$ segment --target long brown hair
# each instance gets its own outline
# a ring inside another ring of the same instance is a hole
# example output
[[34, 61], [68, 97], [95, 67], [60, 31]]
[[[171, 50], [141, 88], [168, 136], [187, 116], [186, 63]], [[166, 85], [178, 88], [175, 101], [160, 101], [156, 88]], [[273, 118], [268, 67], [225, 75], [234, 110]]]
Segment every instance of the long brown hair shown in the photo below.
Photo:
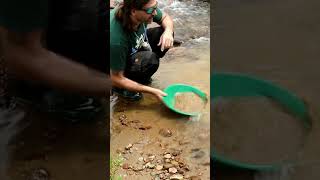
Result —
[[134, 31], [134, 26], [132, 21], [130, 17], [132, 8], [133, 9], [142, 9], [143, 6], [147, 4], [150, 0], [123, 0], [123, 2], [119, 4], [119, 7], [117, 7], [116, 14], [116, 19], [122, 22], [123, 27], [128, 31]]

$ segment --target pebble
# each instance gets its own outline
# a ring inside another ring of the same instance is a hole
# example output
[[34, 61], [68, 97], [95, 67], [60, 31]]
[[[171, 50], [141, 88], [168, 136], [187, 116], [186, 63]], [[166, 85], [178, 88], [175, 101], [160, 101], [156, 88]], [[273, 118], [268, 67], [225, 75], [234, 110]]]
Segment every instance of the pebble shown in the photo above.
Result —
[[174, 166], [172, 165], [174, 164], [167, 163], [163, 165], [164, 170], [165, 169], [168, 169]]
[[164, 137], [171, 137], [173, 133], [172, 132], [171, 130], [167, 129], [160, 129], [159, 134], [163, 136]]
[[183, 170], [179, 169], [178, 168], [178, 173], [184, 175], [185, 173]]
[[190, 171], [190, 170], [189, 166], [186, 165], [182, 167], [184, 171], [185, 170], [186, 171]]
[[190, 141], [186, 140], [180, 140], [179, 143], [179, 145], [185, 145], [190, 143]]
[[168, 154], [164, 155], [164, 158], [169, 159], [172, 157], [171, 154]]
[[122, 120], [120, 121], [125, 120], [127, 119], [127, 118], [125, 114], [121, 114], [123, 115], [120, 115], [119, 120]]
[[172, 161], [169, 159], [165, 159], [166, 164], [167, 163], [170, 163]]
[[201, 180], [201, 178], [196, 176], [192, 176], [191, 175], [190, 180]]
[[169, 173], [175, 174], [176, 172], [177, 174], [177, 169], [173, 167], [169, 168]]
[[128, 163], [124, 163], [122, 166], [123, 169], [129, 169], [129, 167], [130, 167]]
[[132, 169], [135, 171], [141, 171], [145, 168], [143, 166], [139, 166]]
[[181, 150], [177, 150], [176, 149], [172, 150], [172, 153], [170, 153], [174, 156], [177, 156], [181, 154]]
[[132, 144], [128, 144], [125, 148], [126, 150], [130, 150], [128, 149], [132, 148], [133, 145]]
[[159, 171], [163, 169], [163, 165], [157, 165], [156, 167], [156, 171], [157, 170]]
[[179, 174], [175, 174], [174, 176], [173, 174], [170, 178], [170, 180], [182, 180], [183, 179], [183, 175]]
[[174, 166], [178, 167], [179, 165], [180, 164], [176, 161], [171, 161], [171, 164]]
[[156, 168], [155, 167], [155, 165], [149, 162], [144, 166], [146, 167], [150, 169]]
[[145, 160], [144, 159], [143, 157], [139, 157], [138, 160], [139, 161], [141, 162]]
[[156, 158], [155, 157], [154, 155], [150, 156], [147, 158], [151, 161], [152, 161]]
[[141, 130], [147, 130], [152, 128], [153, 127], [149, 125], [143, 126], [145, 125], [141, 125], [137, 128]]

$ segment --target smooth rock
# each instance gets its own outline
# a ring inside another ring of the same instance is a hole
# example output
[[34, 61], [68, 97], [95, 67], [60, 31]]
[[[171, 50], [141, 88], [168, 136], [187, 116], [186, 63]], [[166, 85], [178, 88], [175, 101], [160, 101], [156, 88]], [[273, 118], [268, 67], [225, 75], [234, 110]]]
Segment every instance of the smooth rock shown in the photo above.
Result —
[[177, 169], [173, 167], [169, 168], [169, 173], [175, 174], [176, 172], [177, 174]]
[[164, 155], [164, 158], [169, 159], [172, 157], [171, 154], [168, 154]]
[[157, 170], [159, 171], [163, 169], [163, 165], [157, 165], [156, 167], [156, 171]]
[[132, 148], [133, 145], [132, 144], [128, 144], [125, 148], [126, 150], [130, 150], [128, 149]]
[[175, 174], [171, 176], [170, 179], [171, 180], [182, 180], [183, 179], [183, 175], [179, 174]]

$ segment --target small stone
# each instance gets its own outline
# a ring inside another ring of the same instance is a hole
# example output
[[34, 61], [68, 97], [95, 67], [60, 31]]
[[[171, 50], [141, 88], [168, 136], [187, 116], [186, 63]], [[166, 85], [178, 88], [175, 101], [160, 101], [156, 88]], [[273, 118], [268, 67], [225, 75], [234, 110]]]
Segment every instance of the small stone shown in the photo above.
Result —
[[187, 166], [183, 166], [182, 169], [186, 171], [190, 171], [190, 167], [186, 165]]
[[144, 168], [144, 166], [136, 166], [138, 167], [134, 167], [133, 170], [136, 171], [142, 171]]
[[122, 166], [123, 169], [129, 169], [129, 167], [130, 167], [128, 163], [124, 163]]
[[177, 169], [173, 167], [171, 168], [169, 168], [169, 173], [175, 174], [176, 172], [177, 174]]
[[179, 143], [179, 145], [185, 145], [190, 143], [190, 141], [186, 140], [180, 140]]
[[165, 159], [166, 164], [167, 163], [170, 163], [172, 161], [169, 159]]
[[178, 165], [180, 164], [176, 161], [171, 161], [171, 164], [176, 167], [180, 166]]
[[147, 130], [152, 128], [153, 127], [149, 125], [143, 126], [145, 125], [141, 125], [137, 128], [141, 130]]
[[172, 132], [171, 130], [167, 129], [160, 129], [159, 134], [163, 136], [164, 137], [171, 137], [173, 133]]
[[193, 180], [201, 180], [201, 178], [197, 176], [192, 176], [188, 179]]
[[139, 157], [138, 160], [139, 161], [141, 162], [145, 160], [144, 159], [143, 157]]
[[185, 173], [183, 170], [179, 169], [178, 168], [178, 173], [184, 175]]
[[177, 156], [181, 154], [181, 150], [178, 150], [174, 149], [171, 154], [174, 156]]
[[126, 115], [125, 114], [121, 114], [123, 115], [120, 115], [119, 120], [121, 120], [122, 121], [127, 119]]
[[165, 170], [170, 168], [173, 167], [173, 164], [167, 163], [163, 165], [163, 167]]
[[183, 179], [183, 175], [179, 174], [175, 174], [171, 176], [170, 179], [171, 180], [182, 180]]
[[128, 144], [125, 148], [126, 150], [130, 150], [128, 149], [132, 148], [133, 145], [132, 144]]
[[151, 161], [152, 161], [156, 158], [155, 157], [154, 155], [150, 156], [147, 158]]
[[165, 153], [164, 158], [169, 159], [172, 157], [171, 154], [166, 154]]
[[146, 167], [150, 169], [156, 168], [155, 167], [155, 165], [149, 162], [144, 166]]
[[163, 165], [157, 165], [156, 167], [156, 171], [157, 170], [159, 171], [163, 169]]

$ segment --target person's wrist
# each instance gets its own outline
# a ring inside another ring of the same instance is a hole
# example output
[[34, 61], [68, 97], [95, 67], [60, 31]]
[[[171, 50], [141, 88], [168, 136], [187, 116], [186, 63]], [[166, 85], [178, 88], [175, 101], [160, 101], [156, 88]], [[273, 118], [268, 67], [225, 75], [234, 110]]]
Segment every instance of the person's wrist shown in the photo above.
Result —
[[171, 35], [173, 35], [173, 30], [172, 30], [168, 28], [166, 28], [165, 31], [165, 33], [167, 33]]

